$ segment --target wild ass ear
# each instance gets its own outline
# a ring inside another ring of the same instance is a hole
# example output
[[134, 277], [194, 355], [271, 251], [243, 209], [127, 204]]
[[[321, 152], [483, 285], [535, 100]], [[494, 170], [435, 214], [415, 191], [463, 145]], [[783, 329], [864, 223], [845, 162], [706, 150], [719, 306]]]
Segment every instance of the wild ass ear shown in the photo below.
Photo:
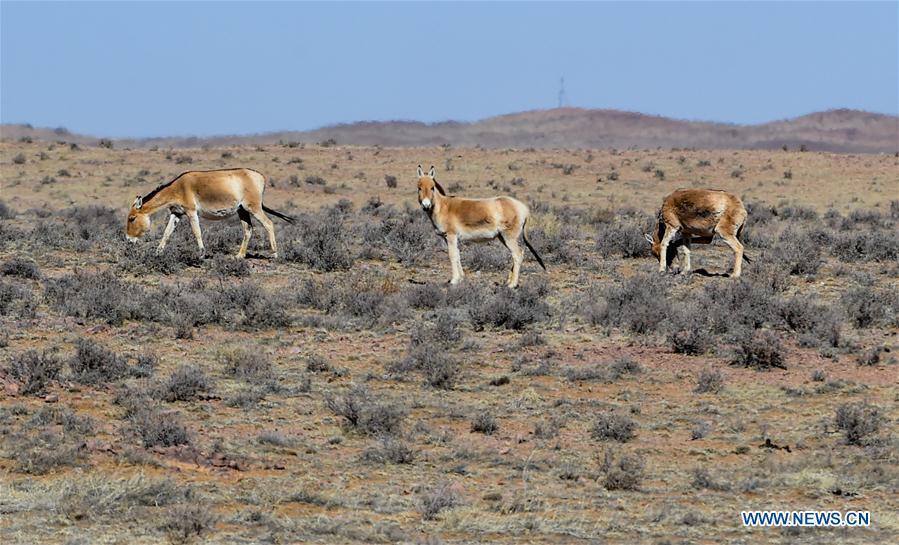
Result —
[[429, 176], [433, 178], [436, 176], [436, 171], [434, 166], [432, 164], [429, 171]]
[[423, 170], [421, 165], [419, 163], [417, 170], [417, 175], [419, 178], [423, 177]]
[[647, 233], [644, 233], [644, 237], [646, 241], [650, 243], [651, 246], [653, 243], [653, 239], [651, 235]]
[[143, 199], [142, 196], [138, 195], [135, 200], [132, 206], [137, 209], [141, 208], [143, 203]]

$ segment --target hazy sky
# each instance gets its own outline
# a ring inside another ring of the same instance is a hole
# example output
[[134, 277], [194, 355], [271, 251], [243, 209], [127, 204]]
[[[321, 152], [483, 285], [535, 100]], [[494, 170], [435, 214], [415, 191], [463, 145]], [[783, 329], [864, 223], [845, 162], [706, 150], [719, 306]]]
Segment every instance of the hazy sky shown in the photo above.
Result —
[[564, 77], [569, 106], [612, 108], [690, 119], [756, 123], [839, 107], [899, 114], [899, 3], [822, 2], [516, 3], [231, 3], [221, 2], [173, 3], [20, 3], [0, 2], [0, 118], [5, 123], [29, 123], [103, 136], [210, 135], [313, 128], [329, 124], [362, 120], [474, 120], [499, 114], [556, 106], [560, 75]]

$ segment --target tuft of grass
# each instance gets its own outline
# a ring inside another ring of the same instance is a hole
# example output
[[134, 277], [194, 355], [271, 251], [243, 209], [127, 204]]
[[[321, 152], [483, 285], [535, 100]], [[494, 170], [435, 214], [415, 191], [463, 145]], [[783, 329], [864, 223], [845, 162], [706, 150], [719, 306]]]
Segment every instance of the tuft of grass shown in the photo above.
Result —
[[843, 432], [846, 443], [850, 445], [863, 446], [869, 443], [872, 435], [876, 434], [882, 426], [884, 418], [881, 409], [877, 406], [861, 402], [842, 404], [836, 408], [834, 423]]
[[601, 413], [594, 421], [591, 427], [591, 438], [603, 441], [616, 441], [622, 443], [627, 442], [636, 437], [636, 431], [637, 425], [635, 421], [627, 416], [616, 413], [609, 412], [607, 413]]
[[171, 402], [178, 401], [190, 401], [196, 399], [199, 394], [210, 391], [212, 387], [212, 381], [201, 368], [195, 365], [181, 365], [173, 371], [167, 380], [160, 384], [156, 393], [159, 398], [165, 401]]
[[154, 407], [140, 409], [130, 417], [131, 428], [141, 440], [143, 445], [148, 448], [158, 446], [166, 447], [187, 444], [191, 442], [189, 433], [176, 414], [171, 412], [164, 412]]
[[488, 412], [481, 412], [474, 417], [471, 423], [471, 432], [476, 433], [481, 433], [485, 435], [493, 435], [499, 428], [498, 424], [494, 416]]
[[778, 335], [768, 330], [760, 330], [750, 336], [748, 335], [740, 339], [737, 346], [731, 363], [736, 366], [752, 368], [758, 370], [767, 370], [775, 368], [786, 369], [785, 358], [785, 353]]
[[29, 350], [13, 357], [6, 369], [8, 375], [21, 384], [20, 393], [24, 395], [42, 395], [46, 393], [47, 387], [59, 377], [62, 367], [62, 361], [53, 353], [48, 351], [38, 352], [34, 350]]
[[336, 415], [342, 417], [347, 428], [370, 435], [395, 434], [399, 432], [406, 414], [400, 406], [376, 400], [365, 386], [355, 386], [342, 396], [334, 397], [328, 396], [325, 401], [328, 408]]
[[447, 483], [421, 492], [418, 497], [416, 503], [416, 508], [424, 520], [434, 520], [440, 512], [457, 506], [461, 504], [461, 500], [459, 496], [451, 486]]
[[69, 364], [74, 380], [82, 384], [94, 385], [122, 379], [129, 375], [129, 369], [125, 359], [90, 339], [83, 338], [76, 342], [76, 354], [70, 359]]
[[644, 458], [636, 454], [624, 454], [619, 456], [611, 451], [606, 451], [599, 469], [603, 475], [603, 485], [608, 490], [638, 490], [643, 479], [646, 465]]
[[3, 262], [0, 266], [0, 274], [7, 276], [15, 276], [28, 279], [41, 279], [40, 269], [34, 261], [29, 259], [18, 257], [13, 257]]
[[724, 387], [723, 375], [718, 370], [708, 369], [703, 369], [698, 375], [696, 381], [696, 386], [693, 392], [700, 393], [720, 393]]

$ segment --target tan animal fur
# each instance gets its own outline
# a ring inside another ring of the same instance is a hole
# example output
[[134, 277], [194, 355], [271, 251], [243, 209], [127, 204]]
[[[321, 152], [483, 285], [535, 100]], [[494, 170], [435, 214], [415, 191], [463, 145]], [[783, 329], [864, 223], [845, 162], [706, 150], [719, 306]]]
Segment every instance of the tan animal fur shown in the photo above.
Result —
[[545, 264], [526, 238], [526, 224], [529, 217], [529, 209], [524, 203], [509, 196], [478, 199], [471, 199], [448, 196], [435, 178], [435, 168], [431, 166], [429, 173], [425, 175], [420, 164], [418, 170], [418, 201], [431, 220], [436, 230], [446, 241], [452, 270], [451, 284], [458, 284], [464, 276], [458, 245], [459, 241], [484, 241], [498, 238], [511, 252], [512, 266], [507, 279], [508, 288], [516, 288], [519, 282], [520, 268], [525, 254], [518, 241], [520, 237], [545, 271]]
[[221, 220], [237, 214], [243, 224], [244, 236], [236, 257], [245, 258], [253, 228], [252, 218], [256, 218], [266, 230], [274, 257], [278, 255], [273, 225], [266, 212], [293, 224], [293, 218], [270, 209], [263, 205], [262, 200], [265, 187], [265, 177], [257, 171], [244, 168], [234, 169], [184, 172], [169, 183], [159, 186], [144, 197], [138, 196], [129, 210], [125, 233], [130, 241], [135, 241], [144, 235], [150, 227], [150, 217], [155, 212], [167, 207], [170, 212], [169, 220], [156, 253], [162, 252], [179, 221], [186, 216], [189, 221], [200, 251], [205, 251], [198, 218]]
[[[744, 247], [738, 238], [747, 219], [747, 212], [741, 200], [733, 194], [718, 190], [698, 189], [677, 189], [666, 197], [658, 214], [657, 227], [652, 234], [645, 234], [646, 239], [650, 243], [653, 256], [659, 259], [659, 272], [665, 273], [673, 258], [672, 251], [676, 254], [677, 248], [682, 246], [686, 260], [681, 269], [682, 275], [691, 272], [690, 253], [691, 242], [709, 244], [716, 234], [734, 251], [735, 259], [732, 276], [735, 278], [741, 275], [742, 260], [751, 261], [744, 253]], [[681, 234], [681, 240], [674, 241], [677, 234]]]

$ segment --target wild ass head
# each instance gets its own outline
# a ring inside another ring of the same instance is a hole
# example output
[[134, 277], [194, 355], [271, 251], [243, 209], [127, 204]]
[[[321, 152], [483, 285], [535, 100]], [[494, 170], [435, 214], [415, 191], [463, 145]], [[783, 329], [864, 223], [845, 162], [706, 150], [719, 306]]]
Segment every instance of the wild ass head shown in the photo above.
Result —
[[446, 194], [443, 188], [435, 179], [436, 173], [435, 167], [432, 165], [427, 175], [424, 174], [422, 167], [418, 165], [417, 173], [418, 179], [418, 200], [423, 209], [428, 211], [433, 207], [436, 193], [445, 196]]
[[139, 194], [130, 208], [126, 225], [126, 235], [129, 241], [135, 242], [149, 230], [151, 223], [149, 213], [145, 213], [142, 209], [143, 205], [143, 199]]
[[[664, 235], [665, 229], [664, 223], [660, 215], [656, 226], [652, 234], [644, 233], [644, 239], [650, 244], [652, 256], [657, 260], [660, 258], [661, 246], [661, 240]], [[670, 267], [677, 255], [678, 247], [682, 244], [682, 240], [678, 239], [669, 244], [666, 257], [667, 266]]]

